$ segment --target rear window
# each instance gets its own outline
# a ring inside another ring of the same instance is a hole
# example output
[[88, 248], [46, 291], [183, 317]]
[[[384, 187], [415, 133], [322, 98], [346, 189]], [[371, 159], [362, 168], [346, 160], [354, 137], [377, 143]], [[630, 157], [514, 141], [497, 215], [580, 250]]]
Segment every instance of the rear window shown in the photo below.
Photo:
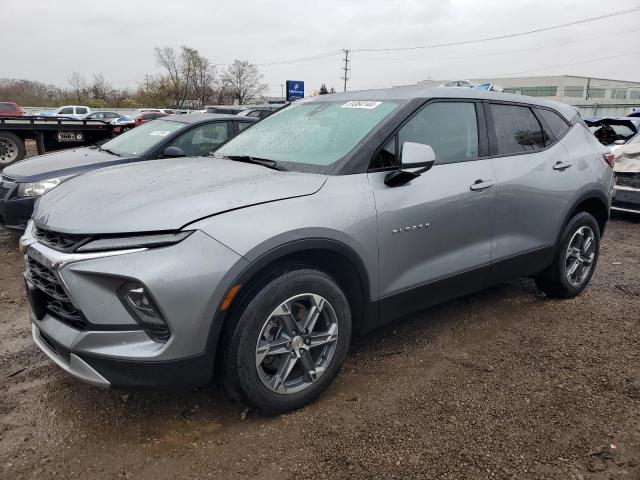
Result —
[[568, 123], [558, 114], [549, 110], [542, 109], [538, 109], [537, 111], [550, 130], [551, 136], [553, 138], [558, 138], [562, 136], [570, 127]]
[[543, 149], [545, 145], [545, 137], [540, 124], [529, 107], [510, 105], [491, 104], [491, 112], [495, 131], [497, 152], [493, 152], [498, 155], [509, 155], [532, 152], [538, 150]]
[[13, 104], [9, 103], [0, 103], [0, 112], [15, 112], [16, 110], [15, 106]]

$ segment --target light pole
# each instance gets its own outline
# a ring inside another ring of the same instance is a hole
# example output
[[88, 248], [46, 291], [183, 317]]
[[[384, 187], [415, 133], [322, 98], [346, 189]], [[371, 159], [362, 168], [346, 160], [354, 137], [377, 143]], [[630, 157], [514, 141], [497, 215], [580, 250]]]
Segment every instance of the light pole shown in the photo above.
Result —
[[279, 85], [281, 86], [281, 98], [284, 98], [284, 84]]

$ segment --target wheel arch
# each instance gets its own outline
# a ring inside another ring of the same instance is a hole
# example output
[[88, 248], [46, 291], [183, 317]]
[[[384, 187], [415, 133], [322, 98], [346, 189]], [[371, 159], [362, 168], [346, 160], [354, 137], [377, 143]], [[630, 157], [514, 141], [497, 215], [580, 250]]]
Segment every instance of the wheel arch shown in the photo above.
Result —
[[268, 272], [280, 265], [293, 264], [300, 264], [321, 270], [333, 277], [344, 292], [351, 307], [354, 335], [374, 328], [377, 324], [377, 302], [371, 301], [371, 287], [365, 264], [358, 254], [348, 245], [332, 239], [314, 238], [292, 241], [272, 249], [255, 259], [230, 282], [226, 294], [236, 285], [240, 287], [229, 308], [223, 311], [218, 305], [211, 327], [207, 344], [208, 348], [216, 348], [219, 354], [223, 328], [243, 304], [243, 295]]
[[561, 231], [563, 231], [571, 218], [579, 212], [585, 212], [589, 213], [595, 218], [600, 230], [600, 237], [604, 234], [609, 218], [609, 204], [607, 198], [604, 193], [597, 191], [591, 191], [582, 195], [575, 201], [566, 217]]

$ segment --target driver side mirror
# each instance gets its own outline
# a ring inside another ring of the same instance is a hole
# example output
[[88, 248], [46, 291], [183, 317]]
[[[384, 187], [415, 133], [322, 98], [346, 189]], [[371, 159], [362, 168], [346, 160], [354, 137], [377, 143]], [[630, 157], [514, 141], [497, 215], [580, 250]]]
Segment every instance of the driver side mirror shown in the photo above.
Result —
[[[386, 185], [392, 187], [405, 184], [418, 177], [433, 167], [436, 157], [433, 148], [429, 145], [411, 142], [404, 142], [401, 149], [400, 159], [401, 161], [401, 169], [393, 171], [386, 175], [384, 181]], [[407, 169], [420, 168], [411, 172]]]
[[174, 158], [185, 157], [186, 155], [184, 151], [180, 148], [175, 146], [168, 146], [163, 152], [163, 157], [166, 158]]

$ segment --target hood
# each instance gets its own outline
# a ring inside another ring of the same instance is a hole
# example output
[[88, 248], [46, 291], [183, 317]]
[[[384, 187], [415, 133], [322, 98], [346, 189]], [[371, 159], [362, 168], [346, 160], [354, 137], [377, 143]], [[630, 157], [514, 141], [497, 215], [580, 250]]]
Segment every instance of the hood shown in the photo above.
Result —
[[34, 212], [36, 226], [71, 234], [114, 234], [177, 230], [196, 220], [231, 210], [279, 200], [313, 194], [321, 188], [326, 179], [325, 175], [278, 171], [257, 165], [210, 157], [195, 157], [142, 162], [94, 171], [63, 183], [39, 199]]
[[4, 169], [3, 173], [19, 182], [26, 182], [37, 181], [55, 177], [80, 174], [99, 168], [130, 162], [132, 158], [121, 157], [99, 150], [95, 146], [65, 150], [25, 159], [11, 165]]
[[636, 173], [640, 172], [640, 143], [630, 144], [621, 146], [614, 152], [616, 159], [614, 166], [614, 171], [620, 173]]

